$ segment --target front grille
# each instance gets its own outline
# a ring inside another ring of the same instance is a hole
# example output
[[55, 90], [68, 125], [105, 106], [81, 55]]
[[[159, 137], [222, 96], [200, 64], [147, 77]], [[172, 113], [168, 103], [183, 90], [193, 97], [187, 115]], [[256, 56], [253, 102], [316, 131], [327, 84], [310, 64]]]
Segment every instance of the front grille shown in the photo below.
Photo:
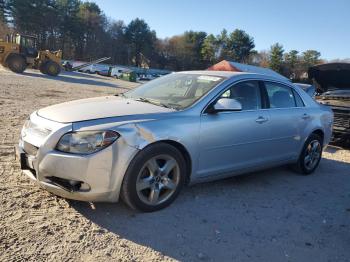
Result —
[[23, 149], [27, 154], [32, 156], [36, 156], [38, 149], [39, 148], [31, 144], [24, 141], [23, 144]]

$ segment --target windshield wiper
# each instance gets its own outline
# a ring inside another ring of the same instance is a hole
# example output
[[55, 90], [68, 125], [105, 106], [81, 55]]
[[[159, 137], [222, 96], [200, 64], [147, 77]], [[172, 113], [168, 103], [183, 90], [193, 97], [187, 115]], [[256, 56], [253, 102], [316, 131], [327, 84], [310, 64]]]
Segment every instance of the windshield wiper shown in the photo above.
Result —
[[154, 104], [155, 104], [154, 101], [152, 101], [149, 99], [142, 97], [140, 97], [133, 100], [149, 103]]
[[140, 98], [137, 98], [134, 100], [139, 101], [152, 104], [155, 105], [160, 106], [171, 109], [175, 109], [176, 111], [176, 109], [166, 104], [159, 101], [146, 98], [142, 97], [138, 97]]
[[178, 104], [173, 103], [169, 103], [167, 104], [163, 104], [165, 107], [176, 110], [180, 110], [179, 109], [181, 106]]
[[114, 96], [120, 96], [125, 98], [126, 96], [125, 97], [124, 93], [119, 93]]
[[159, 104], [160, 106], [171, 109], [178, 110], [174, 107], [170, 106], [170, 104], [160, 103]]

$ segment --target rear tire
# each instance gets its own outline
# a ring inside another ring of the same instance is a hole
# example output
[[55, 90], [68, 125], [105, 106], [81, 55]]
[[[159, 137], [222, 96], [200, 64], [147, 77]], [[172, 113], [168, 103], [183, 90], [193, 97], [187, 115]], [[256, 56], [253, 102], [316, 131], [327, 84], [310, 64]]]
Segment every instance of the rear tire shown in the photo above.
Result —
[[173, 146], [163, 143], [156, 143], [158, 144], [148, 146], [137, 154], [130, 164], [127, 170], [122, 184], [121, 193], [121, 197], [127, 205], [134, 209], [145, 212], [151, 212], [159, 210], [168, 206], [175, 200], [182, 188], [185, 182], [186, 172], [186, 163], [181, 153]]
[[10, 70], [16, 73], [23, 73], [27, 66], [26, 61], [22, 56], [15, 54], [17, 55], [11, 55], [7, 60], [7, 65]]
[[304, 144], [302, 151], [299, 157], [298, 161], [293, 167], [296, 171], [304, 175], [308, 175], [313, 173], [318, 166], [320, 161], [322, 157], [322, 153], [323, 143], [322, 139], [319, 135], [315, 134], [311, 134]]

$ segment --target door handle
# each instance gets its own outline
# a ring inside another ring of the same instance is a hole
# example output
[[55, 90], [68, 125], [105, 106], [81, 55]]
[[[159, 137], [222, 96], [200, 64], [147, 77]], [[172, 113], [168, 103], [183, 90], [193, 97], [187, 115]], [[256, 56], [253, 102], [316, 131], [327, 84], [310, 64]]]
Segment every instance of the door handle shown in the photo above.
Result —
[[306, 113], [305, 112], [302, 116], [302, 119], [306, 120], [310, 118], [310, 117], [311, 116]]
[[260, 124], [268, 121], [268, 119], [264, 117], [260, 116], [261, 117], [258, 117], [255, 121]]

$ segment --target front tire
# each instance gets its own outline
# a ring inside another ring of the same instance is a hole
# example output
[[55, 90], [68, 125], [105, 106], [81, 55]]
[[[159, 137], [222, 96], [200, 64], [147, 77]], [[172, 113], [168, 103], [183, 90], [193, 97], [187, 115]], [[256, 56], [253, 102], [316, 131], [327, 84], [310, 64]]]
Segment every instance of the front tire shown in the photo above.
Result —
[[134, 209], [145, 212], [151, 212], [159, 210], [168, 206], [175, 200], [184, 185], [186, 174], [186, 163], [181, 153], [173, 146], [163, 143], [158, 143], [147, 147], [137, 154], [130, 164], [124, 178], [121, 191], [121, 196], [125, 203]]
[[315, 134], [311, 134], [307, 140], [306, 141], [303, 148], [298, 160], [294, 167], [295, 170], [304, 175], [308, 175], [313, 173], [318, 166], [320, 161], [322, 157], [322, 151], [323, 143], [322, 139], [319, 135]]
[[45, 74], [52, 76], [56, 76], [61, 72], [61, 68], [60, 65], [53, 61], [46, 61], [43, 66], [42, 71]]

